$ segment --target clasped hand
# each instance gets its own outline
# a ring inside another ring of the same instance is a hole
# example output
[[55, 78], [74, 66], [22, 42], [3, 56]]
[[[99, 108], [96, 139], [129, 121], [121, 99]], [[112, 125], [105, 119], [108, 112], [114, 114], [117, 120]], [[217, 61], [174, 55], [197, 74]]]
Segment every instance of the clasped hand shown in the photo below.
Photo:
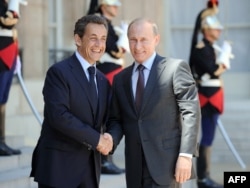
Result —
[[99, 142], [97, 146], [97, 150], [104, 155], [108, 155], [111, 150], [112, 150], [113, 146], [113, 141], [112, 136], [108, 133], [103, 133], [105, 134], [101, 134], [100, 137]]

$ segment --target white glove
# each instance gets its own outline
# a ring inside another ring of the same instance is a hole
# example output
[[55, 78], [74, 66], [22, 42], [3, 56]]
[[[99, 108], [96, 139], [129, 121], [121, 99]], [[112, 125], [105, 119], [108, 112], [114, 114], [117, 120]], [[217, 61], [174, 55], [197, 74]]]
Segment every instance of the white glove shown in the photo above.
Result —
[[16, 59], [16, 66], [15, 67], [14, 74], [20, 73], [21, 71], [21, 62], [19, 54]]
[[19, 8], [20, 10], [19, 5], [22, 4], [20, 5], [25, 5], [25, 6], [29, 3], [25, 0], [9, 0], [8, 3], [8, 10], [10, 10], [16, 12], [16, 13], [18, 16], [19, 17], [20, 17], [20, 13]]
[[119, 38], [117, 42], [117, 46], [124, 48], [127, 51], [125, 52], [130, 52], [128, 39], [127, 37], [128, 23], [127, 23], [123, 21], [122, 20], [120, 27], [116, 26], [118, 27], [115, 27], [116, 32], [118, 32], [119, 36]]
[[220, 50], [220, 54], [218, 56], [217, 60], [216, 60], [218, 64], [222, 64], [228, 69], [230, 69], [230, 59], [234, 58], [233, 57], [232, 53], [232, 49], [231, 45], [228, 41], [224, 41], [222, 46]]
[[29, 3], [25, 0], [19, 0], [19, 3], [25, 6], [29, 5], [27, 4]]

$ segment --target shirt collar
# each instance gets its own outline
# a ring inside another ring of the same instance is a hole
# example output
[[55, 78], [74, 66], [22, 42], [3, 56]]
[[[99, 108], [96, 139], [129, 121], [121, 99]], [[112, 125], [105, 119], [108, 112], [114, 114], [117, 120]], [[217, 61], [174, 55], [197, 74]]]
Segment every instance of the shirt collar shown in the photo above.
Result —
[[[148, 69], [150, 71], [153, 64], [154, 60], [156, 56], [156, 52], [154, 52], [146, 61], [141, 64], [146, 68], [144, 69]], [[140, 64], [136, 62], [135, 61], [134, 72]]]
[[78, 51], [76, 51], [75, 54], [81, 65], [85, 73], [88, 73], [88, 70], [87, 69], [91, 66], [92, 66], [96, 67], [96, 63], [92, 65], [91, 64], [86, 61], [88, 60], [86, 60], [80, 55]]

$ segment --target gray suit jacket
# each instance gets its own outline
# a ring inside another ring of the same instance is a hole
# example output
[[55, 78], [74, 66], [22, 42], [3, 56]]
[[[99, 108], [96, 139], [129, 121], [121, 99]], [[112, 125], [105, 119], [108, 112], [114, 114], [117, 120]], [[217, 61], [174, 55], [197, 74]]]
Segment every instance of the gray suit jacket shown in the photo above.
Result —
[[200, 121], [200, 109], [196, 86], [194, 81], [188, 64], [181, 60], [173, 59], [167, 59], [160, 56], [156, 55], [144, 92], [142, 105], [140, 113], [136, 111], [132, 89], [132, 83], [131, 79], [132, 75], [133, 65], [125, 69], [114, 78], [113, 87], [113, 91], [110, 114], [108, 122], [108, 131], [112, 134], [115, 146], [114, 149], [119, 143], [123, 135], [125, 135], [126, 178], [128, 187], [136, 187], [140, 182], [138, 181], [140, 172], [140, 152], [142, 148], [150, 174], [156, 183], [160, 185], [168, 185], [173, 181], [176, 161], [179, 153], [188, 153], [197, 156], [198, 152], [198, 147], [197, 143]]

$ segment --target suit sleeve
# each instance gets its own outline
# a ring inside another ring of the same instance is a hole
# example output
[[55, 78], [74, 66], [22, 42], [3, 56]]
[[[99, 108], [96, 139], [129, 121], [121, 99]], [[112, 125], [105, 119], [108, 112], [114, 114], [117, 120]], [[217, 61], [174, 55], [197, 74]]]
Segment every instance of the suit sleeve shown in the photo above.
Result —
[[[48, 71], [46, 78], [45, 83], [43, 90], [44, 99], [45, 103], [45, 112], [44, 110], [45, 121], [51, 128], [59, 134], [63, 134], [66, 139], [75, 141], [85, 145], [90, 149], [95, 149], [99, 141], [100, 133], [94, 129], [91, 123], [90, 119], [85, 118], [85, 120], [81, 117], [91, 117], [91, 113], [88, 106], [86, 106], [84, 92], [82, 92], [82, 88], [76, 86], [75, 79], [69, 78], [73, 76], [68, 72], [62, 69], [69, 68], [65, 66], [59, 68], [55, 66]], [[77, 96], [80, 94], [82, 94], [82, 100]], [[75, 97], [71, 95], [75, 95]]]
[[118, 101], [117, 100], [116, 92], [115, 91], [117, 88], [117, 82], [116, 75], [114, 81], [112, 85], [112, 90], [111, 103], [109, 117], [107, 123], [107, 132], [109, 132], [112, 136], [114, 144], [114, 147], [110, 154], [112, 154], [120, 142], [123, 136], [123, 131], [121, 123], [121, 115]]
[[182, 121], [182, 131], [180, 153], [187, 153], [196, 156], [198, 155], [198, 142], [197, 142], [199, 131], [201, 114], [200, 116], [200, 108], [198, 94], [196, 86], [188, 64], [185, 62], [181, 61], [177, 67], [174, 76], [173, 80], [174, 84], [174, 91], [181, 115]]

